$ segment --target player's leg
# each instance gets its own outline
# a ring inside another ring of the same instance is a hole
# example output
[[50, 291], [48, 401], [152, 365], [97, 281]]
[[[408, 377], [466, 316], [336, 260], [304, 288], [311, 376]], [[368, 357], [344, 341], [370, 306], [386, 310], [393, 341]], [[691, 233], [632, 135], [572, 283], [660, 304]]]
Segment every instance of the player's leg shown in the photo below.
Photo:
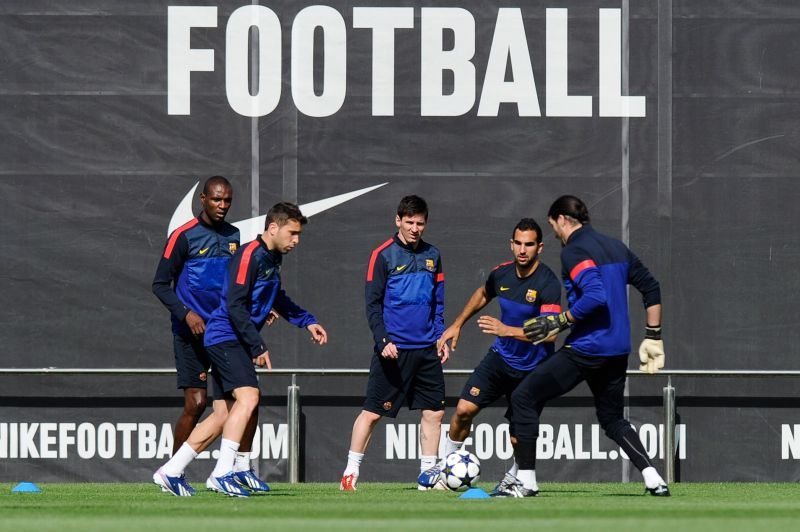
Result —
[[476, 404], [468, 400], [461, 398], [457, 404], [456, 409], [451, 417], [449, 429], [445, 442], [444, 457], [460, 449], [463, 445], [465, 440], [470, 435], [472, 422], [482, 408]]
[[512, 435], [516, 440], [514, 447], [514, 458], [518, 465], [517, 482], [503, 492], [499, 492], [493, 495], [501, 497], [525, 497], [538, 495], [538, 485], [535, 472], [536, 452], [536, 443], [539, 431], [539, 419], [542, 405], [551, 399], [567, 393], [583, 380], [580, 368], [563, 353], [567, 350], [563, 349], [543, 362], [526, 376], [519, 384], [511, 395]]
[[422, 490], [434, 489], [445, 489], [441, 477], [442, 464], [439, 462], [438, 451], [441, 434], [441, 425], [444, 415], [445, 392], [444, 377], [441, 364], [434, 345], [427, 348], [404, 351], [400, 364], [401, 374], [403, 375], [409, 406], [413, 410], [421, 409], [420, 442], [420, 474], [418, 478], [418, 488]]
[[248, 421], [241, 443], [234, 462], [234, 476], [239, 484], [254, 492], [270, 492], [269, 485], [258, 477], [256, 472], [251, 465], [251, 456], [252, 446], [258, 424], [258, 408], [256, 408]]
[[655, 496], [670, 496], [668, 487], [651, 462], [638, 435], [631, 425], [624, 417], [624, 390], [628, 360], [627, 355], [613, 357], [609, 357], [603, 360], [603, 365], [590, 373], [587, 378], [587, 382], [594, 396], [597, 417], [607, 436], [617, 443], [625, 452], [633, 464], [643, 474], [646, 491]]
[[183, 389], [184, 399], [183, 409], [175, 425], [173, 447], [173, 455], [179, 450], [190, 434], [206, 409], [207, 403], [207, 378], [210, 361], [202, 343], [202, 339], [174, 335], [173, 342], [178, 388]]
[[389, 360], [382, 357], [377, 353], [373, 353], [363, 409], [355, 419], [352, 430], [347, 462], [340, 484], [340, 490], [347, 491], [356, 491], [360, 467], [373, 432], [381, 418], [385, 416], [395, 418], [403, 401], [404, 395], [397, 360]]
[[238, 484], [234, 477], [233, 467], [237, 453], [248, 423], [260, 400], [260, 391], [258, 387], [258, 380], [250, 356], [239, 342], [223, 342], [207, 348], [214, 365], [214, 372], [220, 380], [223, 394], [232, 394], [234, 400], [224, 424], [218, 460], [206, 483], [207, 488], [233, 496], [248, 497], [249, 491]]
[[445, 441], [444, 457], [462, 447], [465, 440], [470, 435], [472, 422], [481, 409], [494, 403], [500, 396], [509, 394], [524, 375], [520, 374], [516, 380], [509, 379], [508, 366], [504, 363], [500, 354], [491, 348], [483, 359], [474, 370], [463, 387], [461, 395], [455, 411], [452, 415], [448, 434]]

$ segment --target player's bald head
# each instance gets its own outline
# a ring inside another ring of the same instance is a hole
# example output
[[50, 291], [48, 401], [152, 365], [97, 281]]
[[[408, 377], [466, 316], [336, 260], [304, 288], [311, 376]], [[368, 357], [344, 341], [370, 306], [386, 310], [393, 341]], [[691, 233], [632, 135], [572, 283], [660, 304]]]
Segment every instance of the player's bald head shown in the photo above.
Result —
[[218, 185], [222, 186], [224, 188], [232, 189], [231, 185], [227, 178], [217, 175], [209, 178], [205, 181], [202, 192], [204, 194], [209, 194], [212, 188]]

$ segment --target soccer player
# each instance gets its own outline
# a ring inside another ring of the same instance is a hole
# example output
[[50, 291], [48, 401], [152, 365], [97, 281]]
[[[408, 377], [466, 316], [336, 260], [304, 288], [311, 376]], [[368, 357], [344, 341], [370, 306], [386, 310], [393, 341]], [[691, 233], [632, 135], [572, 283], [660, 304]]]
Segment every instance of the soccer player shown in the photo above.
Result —
[[555, 316], [540, 316], [525, 322], [525, 335], [535, 344], [556, 336], [563, 330], [572, 329], [561, 349], [531, 372], [512, 394], [511, 403], [514, 429], [516, 433], [515, 458], [519, 468], [516, 480], [495, 496], [522, 497], [537, 496], [538, 490], [535, 473], [536, 445], [539, 429], [539, 412], [534, 408], [523, 408], [527, 405], [538, 405], [568, 392], [581, 382], [586, 381], [594, 397], [597, 417], [606, 434], [621, 447], [643, 476], [646, 492], [656, 496], [669, 496], [669, 489], [650, 461], [637, 433], [623, 416], [624, 390], [630, 345], [630, 329], [626, 286], [631, 283], [642, 295], [646, 314], [645, 338], [639, 349], [641, 369], [653, 373], [664, 366], [664, 351], [661, 336], [661, 301], [659, 284], [640, 261], [622, 242], [599, 233], [592, 228], [587, 207], [575, 196], [562, 196], [553, 203], [548, 212], [548, 221], [563, 247], [561, 254], [563, 282], [567, 291], [570, 309]]
[[[444, 457], [461, 448], [470, 433], [472, 421], [482, 408], [489, 406], [502, 396], [510, 397], [515, 388], [530, 371], [554, 353], [553, 341], [534, 346], [526, 337], [522, 327], [525, 321], [540, 315], [556, 315], [560, 313], [561, 286], [558, 277], [538, 258], [544, 246], [541, 227], [532, 218], [523, 218], [513, 228], [510, 248], [514, 260], [500, 264], [492, 270], [485, 284], [476, 289], [459, 315], [445, 331], [437, 344], [451, 341], [451, 349], [455, 352], [462, 326], [497, 296], [501, 311], [500, 320], [490, 316], [481, 316], [477, 323], [484, 333], [497, 336], [488, 352], [466, 383], [450, 423], [449, 433], [446, 437]], [[515, 464], [494, 491], [501, 490], [515, 477], [517, 469]], [[512, 419], [510, 406], [505, 417]]]
[[240, 479], [234, 469], [237, 454], [248, 424], [261, 399], [254, 364], [272, 369], [270, 354], [259, 332], [273, 309], [295, 326], [308, 329], [314, 342], [320, 345], [327, 343], [327, 333], [313, 315], [296, 305], [281, 288], [280, 272], [283, 255], [291, 251], [299, 242], [302, 227], [307, 221], [297, 206], [290, 203], [278, 203], [267, 213], [265, 230], [260, 236], [237, 251], [227, 268], [220, 305], [213, 313], [207, 325], [204, 342], [211, 359], [216, 397], [213, 414], [197, 426], [187, 441], [188, 451], [181, 456], [177, 455], [154, 474], [154, 481], [175, 495], [184, 496], [189, 495], [174, 472], [180, 472], [221, 433], [222, 439], [218, 461], [206, 483], [206, 488], [232, 496], [247, 497], [253, 487]]
[[394, 418], [405, 401], [412, 410], [421, 409], [420, 441], [421, 461], [418, 489], [427, 490], [439, 483], [440, 471], [436, 466], [445, 398], [444, 378], [441, 366], [449, 357], [449, 347], [445, 344], [438, 350], [436, 344], [444, 329], [444, 277], [439, 250], [421, 239], [428, 222], [428, 206], [423, 198], [413, 195], [401, 198], [395, 220], [398, 232], [372, 252], [367, 271], [365, 294], [367, 318], [373, 335], [374, 347], [364, 407], [354, 422], [347, 465], [339, 489], [349, 491], [356, 490], [360, 465], [374, 429], [383, 416]]
[[170, 312], [171, 316], [178, 387], [184, 394], [184, 407], [175, 427], [173, 455], [179, 450], [205, 410], [207, 401], [207, 377], [210, 361], [203, 345], [205, 324], [219, 304], [225, 270], [230, 259], [237, 250], [240, 240], [238, 229], [224, 221], [232, 202], [232, 186], [223, 176], [214, 176], [205, 181], [199, 200], [203, 209], [199, 215], [177, 229], [169, 236], [157, 268], [152, 285], [153, 292]]

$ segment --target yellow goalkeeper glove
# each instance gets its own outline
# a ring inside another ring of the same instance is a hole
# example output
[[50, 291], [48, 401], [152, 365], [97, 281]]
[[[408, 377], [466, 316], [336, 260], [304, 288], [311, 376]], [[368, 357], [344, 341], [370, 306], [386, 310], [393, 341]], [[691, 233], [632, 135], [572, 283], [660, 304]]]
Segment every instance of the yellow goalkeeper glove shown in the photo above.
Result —
[[647, 326], [646, 331], [645, 338], [640, 345], [639, 350], [640, 366], [640, 370], [650, 374], [654, 374], [664, 367], [665, 359], [665, 354], [663, 342], [661, 335], [661, 326], [653, 327]]
[[535, 317], [524, 322], [523, 326], [523, 330], [527, 338], [536, 346], [540, 343], [566, 329], [571, 325], [566, 316], [566, 311], [556, 315], [548, 315]]

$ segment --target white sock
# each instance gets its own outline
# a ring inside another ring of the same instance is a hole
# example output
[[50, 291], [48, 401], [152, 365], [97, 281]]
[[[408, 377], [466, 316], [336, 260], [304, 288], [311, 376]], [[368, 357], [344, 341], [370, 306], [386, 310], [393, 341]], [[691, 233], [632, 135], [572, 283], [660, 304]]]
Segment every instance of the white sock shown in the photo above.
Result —
[[435, 455], [428, 455], [426, 456], [420, 456], [420, 471], [422, 472], [426, 471], [434, 466], [438, 460], [438, 457]]
[[176, 477], [182, 475], [186, 467], [196, 458], [197, 454], [188, 443], [184, 442], [182, 445], [172, 458], [165, 464], [161, 468], [165, 474], [172, 477]]
[[234, 471], [239, 472], [249, 471], [251, 469], [250, 456], [251, 452], [237, 452], [236, 455], [234, 465]]
[[658, 473], [656, 469], [652, 466], [644, 469], [641, 471], [645, 484], [648, 489], [652, 489], [656, 488], [660, 485], [666, 485], [666, 483]]
[[212, 476], [219, 477], [233, 471], [233, 468], [236, 456], [240, 443], [223, 438], [221, 441], [219, 456], [215, 467], [211, 474]]
[[511, 467], [508, 471], [508, 475], [509, 474], [516, 477], [518, 473], [519, 469], [518, 464], [514, 461]]
[[356, 477], [359, 475], [360, 467], [362, 461], [365, 453], [358, 453], [353, 451], [349, 451], [347, 465], [345, 470], [343, 476], [347, 476], [354, 473]]
[[450, 454], [460, 449], [463, 445], [463, 441], [452, 441], [448, 433], [445, 440], [444, 455], [446, 458]]
[[516, 477], [523, 485], [527, 489], [538, 491], [538, 485], [536, 481], [536, 477], [535, 470], [518, 470]]

